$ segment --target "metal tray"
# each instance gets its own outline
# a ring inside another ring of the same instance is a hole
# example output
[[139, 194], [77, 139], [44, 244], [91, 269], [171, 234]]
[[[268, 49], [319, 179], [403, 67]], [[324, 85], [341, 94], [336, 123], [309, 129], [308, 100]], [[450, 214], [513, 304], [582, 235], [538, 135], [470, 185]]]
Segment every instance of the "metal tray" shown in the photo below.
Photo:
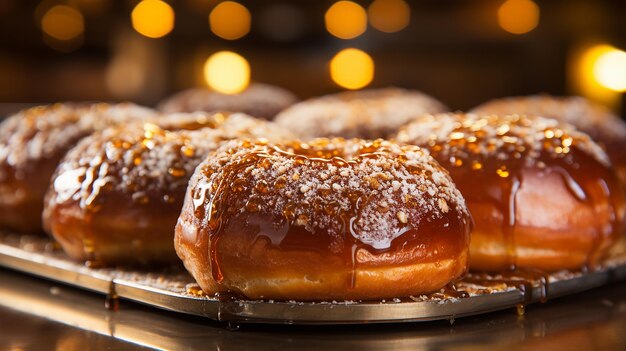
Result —
[[[319, 302], [231, 300], [221, 300], [203, 295], [191, 277], [179, 266], [165, 268], [158, 272], [143, 271], [118, 268], [114, 269], [90, 268], [70, 260], [47, 237], [0, 233], [0, 265], [9, 268], [71, 285], [105, 294], [109, 305], [114, 307], [118, 298], [129, 300], [164, 309], [192, 315], [207, 317], [218, 321], [240, 323], [323, 324], [389, 323], [440, 320], [445, 319], [452, 320], [456, 318], [515, 307], [521, 304], [538, 302], [541, 297], [541, 286], [537, 280], [531, 290], [524, 292], [515, 286], [505, 284], [480, 286], [473, 284], [460, 283], [461, 288], [468, 291], [470, 296], [465, 298], [443, 297], [439, 295], [423, 296], [377, 301], [337, 301]], [[626, 254], [619, 253], [605, 263], [603, 267], [591, 272], [559, 272], [549, 275], [548, 299], [594, 288], [626, 277]]]

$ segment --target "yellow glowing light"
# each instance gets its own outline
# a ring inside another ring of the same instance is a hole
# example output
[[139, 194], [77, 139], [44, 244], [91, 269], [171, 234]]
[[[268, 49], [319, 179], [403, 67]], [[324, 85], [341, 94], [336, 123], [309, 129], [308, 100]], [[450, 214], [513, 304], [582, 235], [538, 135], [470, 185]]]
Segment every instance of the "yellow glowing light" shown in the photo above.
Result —
[[515, 34], [524, 34], [529, 32], [536, 28], [539, 23], [540, 14], [540, 10], [537, 4], [531, 0], [506, 0], [499, 8], [497, 14], [499, 24], [501, 28], [508, 32]]
[[325, 23], [327, 31], [336, 37], [343, 39], [349, 39], [357, 37], [365, 31], [367, 26], [367, 14], [364, 8], [358, 4], [351, 1], [338, 1], [329, 8], [325, 14]]
[[623, 51], [616, 48], [610, 45], [602, 43], [593, 45], [585, 44], [580, 46], [572, 52], [569, 65], [570, 84], [573, 91], [592, 100], [615, 109], [620, 105], [621, 93], [626, 91], [626, 69]]
[[378, 30], [387, 33], [397, 32], [409, 25], [411, 12], [410, 6], [403, 0], [375, 0], [368, 8], [368, 13], [370, 24]]
[[341, 51], [334, 56], [330, 63], [330, 74], [333, 81], [340, 86], [352, 90], [362, 88], [370, 84], [374, 77], [374, 61], [368, 54], [360, 50], [352, 48], [348, 48]]
[[146, 37], [153, 38], [159, 38], [165, 36], [173, 30], [175, 18], [174, 11], [170, 5], [160, 0], [143, 0], [136, 5], [131, 14], [132, 25], [135, 30]]
[[224, 39], [231, 40], [239, 39], [244, 36], [250, 31], [251, 15], [249, 11], [245, 6], [233, 1], [224, 1], [217, 5], [211, 12], [209, 16], [209, 22], [211, 30], [214, 34]]
[[227, 94], [235, 94], [241, 92], [248, 86], [250, 79], [250, 67], [248, 61], [243, 57], [233, 52], [227, 51], [220, 51], [210, 56], [206, 61], [204, 65], [204, 77], [207, 84], [213, 89], [219, 92]]
[[69, 6], [61, 5], [57, 5], [49, 9], [43, 16], [41, 20], [41, 27], [44, 33], [53, 38], [64, 41], [72, 40], [82, 35], [84, 31], [84, 19], [82, 14], [77, 10]]
[[603, 86], [609, 89], [619, 92], [626, 92], [626, 52], [612, 48], [599, 56], [596, 61], [593, 68], [593, 74], [598, 82]]

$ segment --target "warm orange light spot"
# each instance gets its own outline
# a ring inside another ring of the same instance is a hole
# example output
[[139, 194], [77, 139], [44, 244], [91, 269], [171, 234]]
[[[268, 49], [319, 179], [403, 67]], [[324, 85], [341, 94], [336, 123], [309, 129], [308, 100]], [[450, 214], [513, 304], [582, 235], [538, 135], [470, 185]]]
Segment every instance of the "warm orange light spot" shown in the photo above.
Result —
[[170, 5], [163, 1], [159, 0], [143, 0], [136, 5], [131, 14], [132, 25], [135, 30], [146, 37], [153, 38], [160, 38], [170, 33], [174, 27], [175, 16], [174, 11]]
[[573, 53], [570, 65], [570, 79], [575, 92], [595, 101], [613, 108], [617, 108], [620, 103], [621, 92], [626, 91], [626, 70], [623, 51], [607, 44], [598, 44], [581, 47]]
[[403, 0], [375, 0], [368, 8], [368, 13], [370, 24], [378, 30], [387, 33], [397, 32], [405, 28], [410, 23], [411, 10], [409, 5]]
[[605, 52], [601, 53], [595, 62], [592, 72], [594, 77], [598, 82], [601, 85], [608, 89], [618, 92], [626, 92], [626, 52], [610, 47]]
[[340, 86], [347, 89], [359, 89], [364, 87], [371, 83], [374, 77], [374, 61], [368, 54], [360, 50], [352, 48], [348, 48], [341, 51], [334, 56], [330, 63], [330, 74], [333, 81]]
[[343, 39], [349, 39], [357, 37], [365, 31], [367, 26], [367, 14], [364, 8], [358, 4], [351, 1], [338, 1], [329, 8], [325, 14], [325, 23], [327, 31], [334, 36]]
[[82, 14], [76, 9], [69, 6], [61, 5], [57, 5], [49, 9], [43, 16], [41, 20], [41, 28], [45, 34], [55, 39], [65, 41], [72, 40], [82, 35], [84, 31], [84, 19]]
[[504, 165], [496, 170], [496, 172], [499, 176], [503, 178], [507, 178], [508, 177], [510, 173]]
[[233, 1], [224, 1], [217, 5], [211, 12], [209, 16], [209, 22], [211, 30], [214, 34], [224, 39], [231, 40], [239, 39], [244, 36], [250, 31], [251, 19], [251, 15], [249, 11], [245, 6]]
[[540, 14], [540, 10], [537, 4], [531, 0], [506, 0], [499, 8], [497, 14], [499, 24], [501, 28], [508, 32], [515, 34], [524, 34], [529, 32], [536, 28], [539, 23]]
[[219, 92], [227, 94], [235, 94], [241, 92], [249, 85], [250, 79], [250, 67], [248, 61], [243, 57], [233, 52], [227, 51], [220, 51], [210, 56], [206, 61], [204, 65], [204, 77], [207, 84], [213, 89]]

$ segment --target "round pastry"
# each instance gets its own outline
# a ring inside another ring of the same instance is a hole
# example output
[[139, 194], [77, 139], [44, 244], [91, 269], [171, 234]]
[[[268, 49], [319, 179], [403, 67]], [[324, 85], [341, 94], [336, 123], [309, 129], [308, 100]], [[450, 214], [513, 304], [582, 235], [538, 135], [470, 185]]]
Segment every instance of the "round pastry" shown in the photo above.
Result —
[[206, 89], [195, 88], [182, 91], [166, 99], [159, 104], [159, 109], [164, 112], [168, 113], [177, 112], [193, 112], [197, 111], [212, 112], [226, 111], [235, 112], [242, 112], [258, 118], [271, 119], [282, 110], [295, 103], [298, 99], [294, 94], [285, 89], [276, 86], [258, 83], [254, 83], [240, 93], [236, 94], [224, 94]]
[[0, 124], [0, 227], [23, 232], [41, 232], [41, 217], [44, 196], [55, 168], [65, 153], [83, 137], [113, 124], [134, 120], [144, 120], [155, 117], [155, 111], [129, 103], [111, 105], [101, 104], [86, 105], [58, 104], [31, 108], [20, 112], [8, 118]]
[[603, 146], [607, 152], [623, 183], [626, 184], [626, 123], [605, 107], [594, 103], [582, 97], [556, 97], [548, 95], [537, 95], [533, 96], [511, 97], [486, 102], [471, 111], [478, 114], [511, 114], [516, 113], [520, 114], [537, 115], [550, 118], [554, 118], [571, 124], [589, 135]]
[[46, 197], [43, 219], [45, 230], [55, 238], [70, 257], [99, 265], [134, 263], [142, 264], [175, 261], [176, 257], [173, 246], [174, 227], [180, 211], [188, 182], [195, 168], [205, 157], [208, 152], [216, 148], [222, 141], [242, 136], [282, 137], [277, 128], [269, 123], [241, 114], [230, 115], [197, 113], [172, 115], [158, 120], [160, 126], [150, 123], [137, 123], [114, 127], [95, 133], [81, 141], [76, 147], [69, 151], [58, 167]]
[[427, 153], [417, 147], [402, 146], [381, 140], [370, 142], [360, 140], [321, 139], [305, 144], [294, 142], [284, 144], [244, 141], [229, 142], [213, 153], [197, 168], [190, 182], [182, 212], [176, 227], [175, 248], [186, 267], [207, 294], [231, 292], [253, 299], [321, 300], [374, 299], [408, 296], [433, 292], [464, 275], [467, 265], [471, 220], [461, 196], [448, 175]]
[[397, 135], [398, 141], [427, 147], [435, 158], [448, 170], [466, 200], [475, 223], [470, 250], [470, 266], [472, 270], [494, 271], [522, 267], [553, 271], [563, 269], [591, 268], [600, 262], [622, 234], [625, 210], [625, 199], [618, 180], [604, 151], [585, 134], [578, 131], [571, 125], [552, 119], [514, 115], [499, 116], [495, 115], [483, 116], [472, 114], [442, 114], [420, 117], [403, 128]]
[[317, 137], [337, 136], [351, 138], [355, 137], [366, 138], [385, 138], [412, 119], [424, 114], [449, 111], [442, 103], [420, 92], [396, 88], [341, 92], [337, 94], [323, 96], [298, 103], [288, 108], [276, 116], [276, 122], [297, 134], [300, 138], [307, 140]]

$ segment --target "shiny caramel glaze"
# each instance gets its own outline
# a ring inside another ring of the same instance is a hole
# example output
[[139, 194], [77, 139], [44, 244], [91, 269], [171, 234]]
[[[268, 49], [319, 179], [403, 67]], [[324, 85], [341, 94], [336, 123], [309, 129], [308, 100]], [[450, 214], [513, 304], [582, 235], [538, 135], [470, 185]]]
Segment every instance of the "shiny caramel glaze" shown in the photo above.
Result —
[[434, 158], [447, 168], [466, 200], [475, 223], [471, 246], [471, 269], [494, 271], [519, 267], [540, 269], [550, 271], [562, 269], [590, 268], [599, 263], [622, 233], [625, 208], [619, 182], [604, 151], [588, 137], [570, 125], [553, 119], [515, 115], [509, 115], [442, 114], [420, 117], [400, 131], [397, 136], [398, 141], [424, 146], [430, 150]]
[[420, 92], [395, 88], [351, 91], [310, 99], [294, 105], [280, 113], [276, 118], [277, 123], [291, 130], [304, 140], [308, 140], [317, 137], [325, 137], [334, 136], [351, 138], [355, 137], [366, 138], [384, 138], [396, 132], [398, 128], [418, 116], [428, 113], [435, 113], [449, 111], [444, 105], [435, 99]]
[[479, 114], [511, 114], [515, 113], [541, 116], [549, 118], [554, 118], [571, 124], [589, 135], [597, 142], [604, 147], [620, 177], [622, 183], [626, 185], [626, 123], [607, 108], [584, 98], [575, 96], [565, 97], [558, 97], [547, 95], [512, 97], [493, 100], [485, 103], [474, 108], [471, 112]]
[[523, 309], [525, 305], [532, 302], [533, 298], [533, 292], [536, 286], [538, 289], [538, 298], [539, 302], [543, 303], [547, 302], [550, 285], [550, 274], [544, 271], [530, 268], [518, 268], [514, 270], [506, 270], [500, 271], [495, 274], [491, 274], [483, 272], [472, 272], [465, 276], [461, 284], [467, 286], [467, 284], [473, 284], [484, 287], [491, 288], [495, 288], [504, 286], [509, 287], [514, 287], [520, 291], [523, 295], [523, 299], [522, 303], [518, 305], [518, 309]]
[[156, 113], [152, 110], [128, 103], [113, 105], [101, 104], [57, 104], [26, 109], [8, 118], [0, 124], [0, 227], [25, 232], [41, 232], [41, 216], [44, 195], [49, 184], [50, 178], [59, 161], [67, 151], [81, 139], [95, 131], [114, 124], [135, 120], [144, 120], [154, 117]]
[[235, 94], [224, 94], [206, 89], [189, 89], [178, 93], [166, 99], [159, 104], [159, 110], [167, 113], [182, 112], [193, 112], [198, 111], [211, 112], [226, 111], [246, 113], [255, 117], [266, 119], [271, 119], [282, 110], [298, 101], [298, 99], [294, 94], [287, 90], [276, 86], [258, 83], [253, 83], [241, 93]]
[[436, 291], [465, 273], [471, 223], [464, 201], [445, 170], [418, 147], [404, 146], [381, 140], [372, 141], [333, 139], [318, 139], [306, 144], [295, 142], [280, 144], [245, 141], [229, 142], [213, 153], [197, 168], [190, 184], [176, 230], [175, 246], [178, 254], [204, 291], [210, 294], [232, 292], [251, 298], [311, 300], [338, 299], [371, 299], [406, 296]]
[[182, 205], [186, 186], [195, 168], [205, 157], [208, 152], [218, 147], [222, 141], [243, 136], [277, 138], [288, 135], [269, 123], [241, 114], [214, 114], [197, 113], [170, 115], [152, 123], [138, 123], [110, 128], [87, 137], [68, 153], [57, 169], [45, 202], [44, 221], [46, 230], [54, 236], [71, 257], [100, 264], [166, 262], [176, 260], [172, 244], [173, 230]]

